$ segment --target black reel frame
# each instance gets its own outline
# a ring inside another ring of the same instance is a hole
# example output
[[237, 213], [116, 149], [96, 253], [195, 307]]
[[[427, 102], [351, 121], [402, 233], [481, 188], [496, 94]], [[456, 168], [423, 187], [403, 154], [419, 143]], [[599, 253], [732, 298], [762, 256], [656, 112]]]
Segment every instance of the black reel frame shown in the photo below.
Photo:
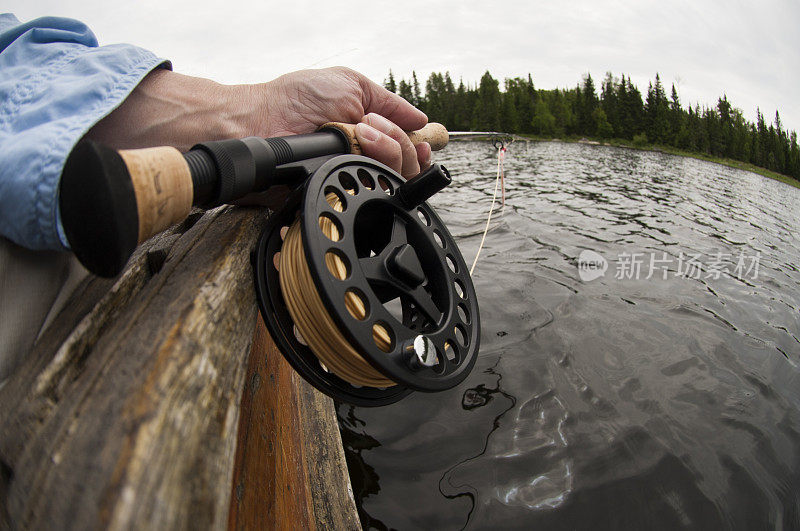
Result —
[[[342, 155], [298, 163], [311, 177], [292, 195], [282, 210], [270, 217], [253, 255], [258, 303], [270, 333], [288, 362], [309, 382], [327, 395], [358, 406], [379, 406], [396, 402], [414, 390], [433, 392], [449, 389], [464, 380], [475, 364], [480, 340], [480, 323], [477, 299], [467, 266], [457, 246], [443, 222], [424, 200], [450, 182], [446, 169], [437, 166], [406, 182], [389, 167], [359, 155]], [[329, 372], [302, 341], [283, 300], [275, 258], [283, 242], [284, 230], [300, 216], [303, 246], [310, 272], [323, 303], [344, 336], [375, 369], [399, 384], [384, 389], [354, 385]], [[436, 364], [430, 367], [422, 364], [415, 350], [415, 339], [423, 335], [436, 349]], [[345, 308], [346, 293], [356, 294], [365, 304], [367, 311], [364, 320], [357, 319]], [[341, 281], [327, 269], [325, 253], [333, 253], [345, 263], [348, 273]], [[382, 326], [392, 340], [388, 353], [373, 340], [373, 326]], [[336, 242], [326, 237], [319, 225], [325, 218], [336, 226], [340, 237]], [[342, 213], [334, 209], [326, 197], [334, 193], [344, 207]]]

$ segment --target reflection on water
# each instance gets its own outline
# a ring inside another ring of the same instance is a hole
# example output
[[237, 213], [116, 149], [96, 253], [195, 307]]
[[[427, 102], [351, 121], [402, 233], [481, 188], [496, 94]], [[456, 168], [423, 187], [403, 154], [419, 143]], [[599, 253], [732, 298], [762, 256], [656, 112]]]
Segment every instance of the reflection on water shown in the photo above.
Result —
[[[646, 528], [800, 528], [800, 269], [800, 209], [800, 190], [748, 173], [705, 162], [654, 153], [606, 147], [553, 143], [514, 144], [506, 157], [506, 209], [496, 214], [474, 277], [481, 305], [482, 344], [475, 370], [460, 387], [436, 395], [416, 393], [397, 404], [378, 409], [338, 408], [355, 493], [365, 527], [378, 529], [543, 528], [547, 529]], [[457, 239], [468, 264], [476, 253], [493, 190], [496, 157], [488, 143], [472, 142], [450, 145], [440, 160], [450, 168], [455, 183], [431, 200]], [[680, 275], [676, 269], [680, 255], [713, 256], [759, 256], [758, 275]], [[615, 268], [622, 252], [667, 257], [667, 274], [616, 279]], [[595, 251], [610, 261], [607, 274], [588, 283], [579, 280], [577, 258], [585, 249]]]

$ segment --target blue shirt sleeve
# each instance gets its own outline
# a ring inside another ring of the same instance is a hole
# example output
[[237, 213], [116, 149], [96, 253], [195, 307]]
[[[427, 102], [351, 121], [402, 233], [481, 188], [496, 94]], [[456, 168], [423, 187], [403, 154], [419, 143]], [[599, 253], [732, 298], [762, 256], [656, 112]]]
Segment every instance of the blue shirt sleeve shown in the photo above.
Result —
[[170, 68], [170, 64], [146, 50], [125, 43], [99, 47], [94, 34], [81, 22], [67, 18], [45, 17], [21, 24], [12, 14], [0, 14], [0, 234], [27, 248], [61, 250], [69, 247], [60, 222], [58, 203], [59, 180], [66, 159], [73, 147], [92, 126], [122, 103], [128, 95], [149, 72], [159, 66]]

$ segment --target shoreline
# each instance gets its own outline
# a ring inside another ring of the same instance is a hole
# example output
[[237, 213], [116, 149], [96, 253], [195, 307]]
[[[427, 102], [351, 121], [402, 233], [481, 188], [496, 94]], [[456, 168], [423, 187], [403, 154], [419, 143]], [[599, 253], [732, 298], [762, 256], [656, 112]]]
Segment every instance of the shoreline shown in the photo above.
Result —
[[[643, 151], [657, 152], [677, 156], [692, 158], [754, 173], [770, 179], [775, 180], [794, 187], [800, 189], [800, 181], [788, 176], [745, 162], [706, 154], [687, 151], [668, 146], [654, 145], [637, 146], [628, 141], [618, 139], [606, 140], [601, 140], [586, 138], [554, 138], [540, 137], [528, 134], [513, 134], [512, 136], [535, 142], [553, 142], [574, 143], [614, 147], [620, 147]], [[480, 134], [473, 137], [452, 139], [451, 141], [479, 140]], [[487, 134], [487, 139], [491, 136]]]
[[800, 181], [788, 176], [745, 162], [706, 154], [687, 151], [668, 146], [654, 145], [637, 146], [627, 141], [617, 139], [607, 140], [600, 140], [584, 138], [578, 139], [559, 139], [544, 138], [526, 135], [517, 135], [532, 141], [558, 141], [568, 143], [577, 143], [615, 147], [621, 147], [643, 151], [649, 151], [697, 159], [718, 164], [736, 169], [752, 172], [767, 178], [781, 182], [794, 187], [800, 189]]

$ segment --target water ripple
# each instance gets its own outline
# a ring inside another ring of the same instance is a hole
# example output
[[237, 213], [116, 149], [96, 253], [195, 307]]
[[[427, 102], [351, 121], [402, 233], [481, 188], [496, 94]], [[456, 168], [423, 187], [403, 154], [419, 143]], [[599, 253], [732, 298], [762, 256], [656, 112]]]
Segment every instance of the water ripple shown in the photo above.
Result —
[[[628, 149], [546, 142], [513, 145], [506, 159], [507, 205], [496, 212], [474, 278], [481, 304], [482, 350], [474, 371], [458, 388], [434, 395], [418, 393], [397, 404], [376, 410], [340, 407], [341, 424], [364, 528], [509, 529], [686, 528], [800, 528], [800, 353], [800, 191], [750, 173], [700, 161]], [[496, 153], [482, 142], [449, 145], [442, 158], [455, 178], [453, 184], [431, 200], [456, 237], [468, 264], [475, 255], [492, 197]], [[679, 256], [729, 256], [729, 262], [760, 253], [758, 275], [712, 274], [707, 266], [695, 278], [677, 274]], [[648, 279], [616, 277], [621, 252], [669, 258], [671, 264]], [[593, 250], [610, 261], [605, 277], [582, 283], [576, 267], [583, 250]]]

